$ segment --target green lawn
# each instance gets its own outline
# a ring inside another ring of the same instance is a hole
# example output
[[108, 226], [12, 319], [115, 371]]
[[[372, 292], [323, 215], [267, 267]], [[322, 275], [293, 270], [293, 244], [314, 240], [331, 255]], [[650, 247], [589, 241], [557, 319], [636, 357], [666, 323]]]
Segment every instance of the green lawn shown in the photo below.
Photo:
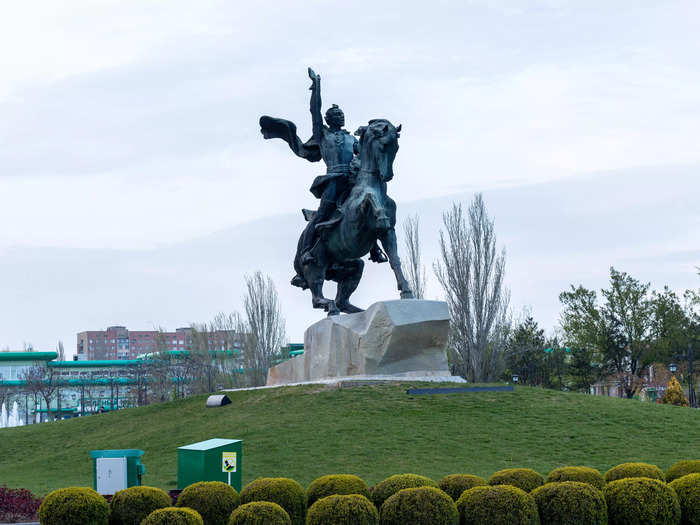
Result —
[[667, 469], [675, 460], [700, 457], [700, 410], [520, 387], [513, 393], [494, 392], [408, 397], [405, 383], [338, 390], [319, 386], [305, 386], [230, 393], [231, 406], [205, 410], [203, 397], [60, 422], [0, 430], [0, 485], [28, 488], [41, 495], [60, 486], [92, 486], [91, 449], [138, 448], [146, 451], [142, 459], [148, 469], [143, 483], [168, 489], [176, 487], [177, 446], [216, 437], [243, 439], [243, 484], [259, 476], [293, 477], [305, 486], [318, 476], [330, 473], [355, 473], [372, 485], [393, 473], [414, 472], [438, 479], [447, 474], [463, 472], [487, 477], [496, 470], [509, 467], [531, 467], [544, 474], [561, 465], [585, 465], [604, 470], [624, 461], [646, 461]]

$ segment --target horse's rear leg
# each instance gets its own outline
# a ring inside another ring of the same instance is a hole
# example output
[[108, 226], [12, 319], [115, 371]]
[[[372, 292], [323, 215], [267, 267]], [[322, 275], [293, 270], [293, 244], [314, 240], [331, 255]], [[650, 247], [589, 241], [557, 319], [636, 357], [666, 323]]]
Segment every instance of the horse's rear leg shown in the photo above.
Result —
[[304, 266], [304, 275], [309, 286], [312, 296], [312, 308], [323, 309], [330, 315], [338, 315], [340, 312], [337, 307], [334, 300], [323, 297], [323, 287], [325, 280], [325, 269], [314, 264], [309, 264]]
[[390, 265], [395, 274], [398, 289], [400, 292], [401, 299], [413, 299], [414, 297], [409, 284], [402, 271], [400, 259], [398, 255], [397, 242], [396, 234], [394, 229], [390, 228], [383, 233], [380, 238], [383, 247], [389, 259]]
[[363, 311], [362, 309], [353, 305], [349, 302], [349, 298], [358, 286], [362, 276], [364, 265], [363, 259], [359, 259], [344, 264], [348, 267], [348, 271], [338, 279], [338, 288], [336, 298], [336, 304], [340, 311], [347, 313], [355, 313]]

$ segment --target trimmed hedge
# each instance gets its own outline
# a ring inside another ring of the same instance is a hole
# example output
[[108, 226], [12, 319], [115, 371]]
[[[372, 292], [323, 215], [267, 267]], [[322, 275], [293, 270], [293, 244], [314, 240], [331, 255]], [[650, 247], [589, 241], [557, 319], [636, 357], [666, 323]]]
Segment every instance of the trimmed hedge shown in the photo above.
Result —
[[267, 501], [279, 504], [286, 511], [290, 518], [293, 525], [304, 525], [306, 510], [306, 498], [304, 489], [299, 483], [291, 479], [285, 478], [259, 478], [246, 486], [241, 493], [241, 503], [249, 503], [255, 501]]
[[647, 463], [635, 462], [628, 463], [624, 463], [613, 467], [605, 473], [605, 481], [608, 483], [621, 479], [630, 478], [637, 478], [641, 477], [665, 481], [665, 477], [663, 472], [659, 467]]
[[700, 460], [683, 460], [675, 463], [666, 471], [666, 481], [670, 483], [671, 481], [692, 473], [700, 473]]
[[203, 525], [202, 517], [195, 510], [184, 507], [168, 507], [161, 509], [157, 509], [147, 516], [141, 523], [141, 525]]
[[461, 495], [456, 504], [460, 515], [460, 525], [540, 525], [537, 506], [533, 498], [527, 493], [516, 487], [507, 484], [492, 486], [478, 486], [466, 491]]
[[110, 502], [110, 525], [140, 525], [143, 519], [155, 510], [162, 508], [170, 507], [172, 503], [170, 496], [164, 491], [156, 487], [144, 486], [135, 486], [123, 490], [117, 491], [112, 498]]
[[379, 525], [379, 515], [377, 509], [368, 498], [362, 495], [356, 494], [343, 495], [335, 494], [317, 500], [312, 504], [308, 510], [306, 520], [306, 525]]
[[288, 514], [282, 507], [275, 503], [264, 501], [256, 501], [241, 505], [232, 513], [228, 525], [291, 525], [291, 520]]
[[545, 481], [547, 483], [570, 481], [574, 481], [586, 483], [600, 490], [605, 487], [605, 480], [602, 474], [597, 469], [580, 466], [568, 466], [555, 469], [550, 472]]
[[678, 498], [674, 490], [660, 480], [643, 477], [621, 479], [608, 483], [604, 492], [608, 509], [608, 517], [609, 525], [676, 525], [680, 523], [681, 512]]
[[83, 525], [87, 524], [96, 525], [108, 525], [110, 512], [109, 505], [104, 497], [91, 488], [81, 487], [71, 487], [51, 491], [44, 499], [39, 508], [38, 517], [41, 525]]
[[310, 507], [318, 500], [332, 495], [343, 495], [358, 494], [368, 498], [370, 495], [368, 486], [362, 479], [357, 476], [348, 474], [336, 474], [323, 476], [313, 481], [306, 490], [307, 506]]
[[548, 483], [532, 491], [531, 495], [537, 505], [540, 519], [541, 525], [607, 525], [607, 506], [602, 492], [588, 483], [573, 481]]
[[491, 476], [488, 481], [488, 485], [510, 485], [521, 489], [526, 492], [530, 492], [536, 488], [544, 484], [544, 479], [542, 475], [532, 469], [524, 468], [512, 468], [498, 471]]
[[677, 494], [681, 510], [681, 525], [700, 525], [700, 473], [691, 473], [672, 481], [669, 485]]
[[382, 481], [373, 487], [370, 492], [370, 498], [376, 507], [380, 510], [383, 503], [391, 496], [400, 490], [408, 488], [415, 488], [424, 486], [428, 486], [437, 488], [437, 483], [433, 480], [424, 476], [410, 474], [399, 474], [391, 476]]
[[443, 477], [438, 483], [439, 488], [449, 495], [454, 501], [457, 501], [463, 492], [475, 486], [486, 486], [487, 482], [482, 478], [477, 476], [466, 474], [453, 474]]
[[382, 525], [458, 525], [459, 515], [455, 504], [451, 497], [438, 488], [427, 486], [414, 488], [402, 489], [388, 498], [381, 507], [380, 513]]
[[231, 514], [240, 504], [241, 499], [237, 491], [226, 483], [215, 481], [199, 482], [189, 485], [179, 494], [176, 506], [192, 508], [200, 514], [205, 525], [227, 525]]

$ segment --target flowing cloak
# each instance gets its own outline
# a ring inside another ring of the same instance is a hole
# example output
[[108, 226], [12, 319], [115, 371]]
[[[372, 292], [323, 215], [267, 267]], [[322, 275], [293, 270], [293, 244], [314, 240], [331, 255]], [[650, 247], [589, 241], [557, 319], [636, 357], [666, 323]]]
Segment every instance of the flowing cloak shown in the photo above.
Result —
[[298, 156], [313, 162], [321, 161], [321, 155], [320, 146], [311, 138], [304, 144], [297, 135], [296, 125], [292, 122], [287, 120], [266, 116], [262, 116], [259, 121], [262, 133], [265, 139], [279, 138], [287, 142], [291, 150]]

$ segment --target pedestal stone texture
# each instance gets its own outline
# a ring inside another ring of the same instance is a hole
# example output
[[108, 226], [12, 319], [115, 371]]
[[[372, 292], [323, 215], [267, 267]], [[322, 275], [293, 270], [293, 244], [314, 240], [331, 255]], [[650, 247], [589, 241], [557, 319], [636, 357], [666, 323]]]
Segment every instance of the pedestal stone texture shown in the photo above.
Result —
[[270, 369], [268, 375], [267, 386], [305, 382], [340, 377], [363, 376], [400, 376], [409, 377], [450, 376], [447, 360], [446, 349], [449, 327], [449, 314], [446, 302], [421, 300], [395, 300], [375, 303], [364, 312], [329, 317], [312, 325], [305, 332], [303, 355], [293, 358]]

